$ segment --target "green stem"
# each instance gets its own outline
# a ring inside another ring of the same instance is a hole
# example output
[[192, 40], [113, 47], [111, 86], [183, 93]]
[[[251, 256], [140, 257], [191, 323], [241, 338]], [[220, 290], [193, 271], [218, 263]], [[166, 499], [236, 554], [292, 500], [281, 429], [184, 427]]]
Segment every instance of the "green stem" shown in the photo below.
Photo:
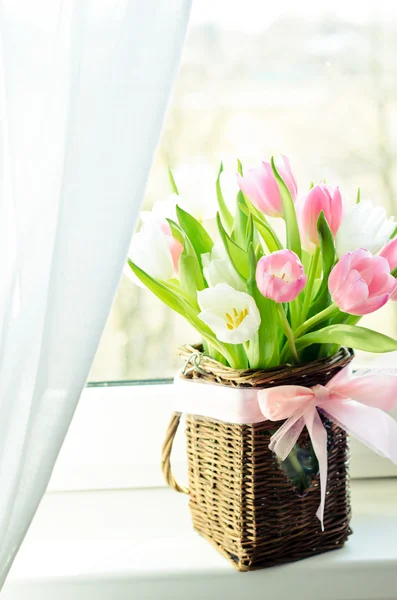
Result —
[[304, 289], [304, 299], [301, 316], [301, 320], [302, 324], [306, 319], [307, 315], [309, 309], [312, 296], [313, 288], [316, 277], [320, 255], [320, 248], [316, 247], [314, 255], [312, 255], [310, 262], [309, 269], [308, 278], [305, 291]]
[[296, 473], [297, 476], [301, 481], [303, 472], [302, 466], [298, 458], [297, 453], [297, 449], [296, 445], [295, 445], [289, 454], [286, 459], [293, 467]]
[[241, 344], [235, 344], [233, 349], [235, 353], [234, 361], [236, 361], [231, 366], [236, 369], [247, 369], [249, 365], [248, 364], [248, 360], [246, 352], [243, 345]]
[[290, 310], [290, 316], [291, 326], [294, 331], [299, 325], [300, 321], [300, 301], [299, 296], [289, 304]]
[[205, 340], [208, 345], [219, 352], [229, 364], [231, 367], [236, 369], [241, 368], [240, 366], [241, 359], [236, 345], [222, 343], [218, 341], [215, 337], [209, 336], [201, 332], [202, 337], [204, 342]]
[[280, 365], [283, 365], [287, 363], [288, 361], [288, 357], [290, 349], [290, 347], [288, 341], [287, 341], [284, 346], [281, 352], [280, 357]]
[[335, 314], [339, 310], [336, 304], [334, 303], [316, 315], [312, 317], [299, 326], [295, 332], [295, 339], [296, 339], [319, 323], [329, 318]]
[[296, 349], [294, 335], [293, 330], [292, 330], [284, 311], [282, 304], [278, 304], [277, 307], [280, 326], [287, 338], [290, 349], [293, 357], [296, 362], [299, 363], [299, 357]]
[[[208, 343], [203, 339], [203, 341], [204, 351], [215, 360], [223, 364], [227, 364], [227, 361], [223, 354], [216, 349], [212, 344]], [[206, 347], [207, 344], [207, 349]]]

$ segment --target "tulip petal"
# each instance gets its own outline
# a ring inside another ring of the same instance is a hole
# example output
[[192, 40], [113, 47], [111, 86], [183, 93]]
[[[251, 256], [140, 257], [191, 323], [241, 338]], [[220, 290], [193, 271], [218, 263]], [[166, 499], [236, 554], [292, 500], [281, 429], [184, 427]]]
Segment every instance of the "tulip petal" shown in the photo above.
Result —
[[340, 285], [338, 291], [332, 296], [334, 300], [343, 312], [351, 313], [351, 307], [368, 300], [368, 287], [366, 283], [362, 278], [359, 272], [355, 270], [351, 270], [348, 274], [342, 285]]
[[334, 299], [339, 293], [340, 288], [351, 270], [352, 262], [351, 253], [347, 253], [342, 257], [332, 270], [329, 277], [328, 284], [331, 295]]
[[362, 316], [373, 312], [379, 309], [386, 304], [389, 299], [390, 295], [388, 294], [385, 294], [371, 298], [360, 304], [353, 306], [348, 312], [353, 315]]
[[370, 201], [363, 200], [354, 206], [344, 217], [336, 235], [336, 247], [338, 256], [341, 256], [350, 251], [354, 251], [358, 248], [365, 248], [375, 254], [386, 244], [395, 227], [394, 220], [386, 218], [386, 212], [384, 208], [374, 206]]
[[392, 240], [388, 242], [379, 255], [387, 259], [391, 271], [397, 267], [397, 237]]
[[166, 239], [170, 250], [175, 272], [178, 273], [179, 271], [179, 259], [183, 251], [183, 246], [179, 241], [174, 239], [172, 236], [166, 236]]

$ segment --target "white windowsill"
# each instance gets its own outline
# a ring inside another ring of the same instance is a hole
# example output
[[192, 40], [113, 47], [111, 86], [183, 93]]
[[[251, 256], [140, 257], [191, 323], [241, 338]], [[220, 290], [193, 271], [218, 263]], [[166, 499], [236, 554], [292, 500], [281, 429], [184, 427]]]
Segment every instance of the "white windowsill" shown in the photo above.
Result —
[[[114, 489], [157, 487], [164, 485], [160, 464], [161, 448], [174, 405], [174, 392], [172, 384], [89, 388], [85, 389], [58, 459], [49, 487], [50, 491]], [[397, 476], [397, 467], [351, 437], [351, 475], [356, 478]], [[172, 457], [173, 473], [184, 482], [187, 476], [186, 453], [186, 440], [182, 423], [173, 446]], [[150, 419], [150, 437], [145, 425]], [[391, 413], [397, 420], [397, 409]]]
[[3, 600], [117, 600], [210, 599], [273, 598], [283, 600], [397, 600], [397, 478], [387, 480], [353, 481], [353, 534], [344, 548], [292, 564], [250, 573], [239, 573], [191, 528], [186, 497], [166, 489], [57, 493], [46, 495], [13, 568], [2, 595]]

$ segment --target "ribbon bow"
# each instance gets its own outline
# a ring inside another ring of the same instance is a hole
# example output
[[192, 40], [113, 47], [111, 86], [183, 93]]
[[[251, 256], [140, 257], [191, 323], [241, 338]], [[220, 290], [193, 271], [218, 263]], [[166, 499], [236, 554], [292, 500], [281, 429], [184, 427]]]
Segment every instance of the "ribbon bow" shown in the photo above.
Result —
[[325, 507], [328, 462], [327, 457], [327, 433], [322, 423], [319, 412], [329, 417], [342, 428], [379, 454], [397, 464], [397, 422], [383, 411], [392, 409], [397, 403], [397, 377], [390, 375], [369, 375], [361, 377], [350, 378], [348, 368], [344, 368], [325, 386], [317, 385], [312, 388], [292, 385], [279, 386], [262, 390], [257, 394], [261, 411], [266, 418], [273, 421], [288, 419], [271, 438], [269, 448], [274, 451], [281, 460], [285, 460], [295, 445], [305, 425], [308, 430], [319, 465], [321, 500], [317, 513], [323, 530], [324, 511]]

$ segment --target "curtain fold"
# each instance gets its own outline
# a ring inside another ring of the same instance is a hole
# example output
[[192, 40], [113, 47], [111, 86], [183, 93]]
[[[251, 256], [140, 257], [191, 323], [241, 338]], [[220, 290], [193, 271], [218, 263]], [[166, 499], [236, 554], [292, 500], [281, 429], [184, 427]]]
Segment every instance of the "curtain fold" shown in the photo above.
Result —
[[0, 583], [1, 587], [42, 497], [84, 385], [120, 278], [183, 45], [192, 0], [0, 0], [0, 425]]

